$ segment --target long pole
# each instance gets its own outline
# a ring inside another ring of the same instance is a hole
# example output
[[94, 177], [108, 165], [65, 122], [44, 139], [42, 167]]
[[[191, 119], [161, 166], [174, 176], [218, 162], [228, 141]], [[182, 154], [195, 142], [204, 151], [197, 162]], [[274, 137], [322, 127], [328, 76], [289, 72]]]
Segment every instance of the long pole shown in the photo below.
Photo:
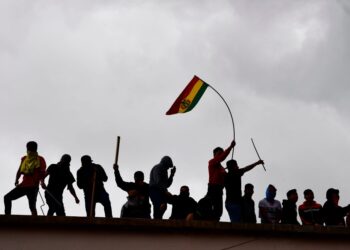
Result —
[[[229, 112], [232, 124], [233, 130], [233, 140], [235, 140], [235, 128], [233, 116], [231, 111], [226, 101], [220, 93], [212, 86], [207, 83], [208, 84], [208, 88], [209, 86], [213, 91], [217, 93], [222, 100], [226, 106]], [[234, 150], [233, 148], [232, 151], [232, 157], [233, 159]]]
[[[256, 153], [259, 159], [260, 161], [261, 159], [261, 158], [258, 152], [254, 142], [252, 137], [251, 140]], [[266, 172], [266, 169], [263, 163], [262, 165], [263, 167]]]

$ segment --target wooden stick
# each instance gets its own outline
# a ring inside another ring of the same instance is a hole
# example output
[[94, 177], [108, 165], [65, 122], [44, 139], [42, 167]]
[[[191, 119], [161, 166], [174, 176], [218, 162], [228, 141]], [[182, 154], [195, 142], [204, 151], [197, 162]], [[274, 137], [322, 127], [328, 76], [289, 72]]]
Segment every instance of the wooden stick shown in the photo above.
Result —
[[118, 162], [119, 155], [120, 141], [120, 136], [118, 136], [117, 139], [116, 153], [115, 158], [115, 163], [117, 166]]
[[[259, 159], [260, 161], [261, 159], [261, 158], [256, 148], [255, 144], [253, 140], [253, 138], [251, 138], [252, 143], [256, 153]], [[263, 163], [262, 165], [263, 167], [266, 172], [266, 169]]]
[[91, 201], [90, 208], [90, 212], [89, 216], [92, 217], [93, 217], [95, 208], [95, 203], [94, 205], [95, 200], [95, 196], [96, 180], [96, 172], [97, 170], [95, 166], [91, 166], [93, 167], [93, 175], [92, 182], [93, 180], [92, 186]]

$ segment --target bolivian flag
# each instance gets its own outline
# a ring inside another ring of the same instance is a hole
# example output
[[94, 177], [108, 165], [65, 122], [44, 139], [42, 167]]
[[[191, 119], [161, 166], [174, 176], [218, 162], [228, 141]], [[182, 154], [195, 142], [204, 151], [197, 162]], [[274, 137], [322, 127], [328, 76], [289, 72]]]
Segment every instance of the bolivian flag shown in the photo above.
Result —
[[209, 85], [202, 80], [196, 76], [193, 77], [193, 78], [179, 96], [171, 107], [166, 113], [166, 115], [170, 115], [178, 113], [185, 113], [191, 111], [196, 105], [202, 96]]

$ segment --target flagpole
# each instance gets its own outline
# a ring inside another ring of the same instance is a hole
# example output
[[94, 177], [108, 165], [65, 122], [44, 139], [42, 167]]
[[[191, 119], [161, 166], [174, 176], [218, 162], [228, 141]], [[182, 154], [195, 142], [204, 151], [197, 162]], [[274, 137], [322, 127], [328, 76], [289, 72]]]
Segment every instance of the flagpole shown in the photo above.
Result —
[[[231, 118], [233, 130], [233, 140], [235, 140], [235, 128], [233, 116], [231, 111], [226, 101], [223, 97], [215, 88], [206, 82], [206, 84], [208, 84], [208, 88], [209, 87], [216, 93], [217, 93], [222, 100], [226, 106], [229, 112]], [[234, 148], [232, 150], [232, 157], [233, 159]]]

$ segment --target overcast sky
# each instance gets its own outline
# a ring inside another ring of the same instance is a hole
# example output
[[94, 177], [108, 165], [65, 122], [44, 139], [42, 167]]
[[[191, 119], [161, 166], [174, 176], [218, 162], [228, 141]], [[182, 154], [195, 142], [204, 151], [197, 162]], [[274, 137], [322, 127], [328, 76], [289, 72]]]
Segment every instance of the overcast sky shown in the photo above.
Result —
[[[254, 184], [256, 205], [264, 196], [267, 185], [271, 183], [277, 187], [277, 199], [282, 200], [289, 189], [298, 188], [300, 204], [303, 200], [302, 190], [309, 188], [314, 190], [316, 200], [323, 204], [326, 190], [331, 187], [340, 189], [340, 205], [349, 204], [350, 146], [350, 86], [349, 82], [350, 64], [350, 2], [343, 0], [335, 1], [188, 1], [88, 1], [84, 0], [50, 1], [0, 0], [0, 100], [1, 110], [0, 151], [0, 188], [2, 197], [14, 187], [15, 176], [21, 158], [26, 152], [25, 143], [32, 139], [39, 143], [39, 152], [49, 164], [56, 163], [65, 152], [72, 155], [71, 171], [75, 174], [80, 165], [80, 156], [87, 154], [104, 167], [109, 178], [105, 186], [110, 195], [114, 216], [119, 218], [121, 205], [126, 201], [126, 193], [116, 187], [112, 170], [117, 136], [122, 136], [119, 163], [123, 179], [131, 181], [135, 170], [144, 170], [147, 182], [151, 168], [165, 155], [170, 155], [178, 169], [169, 192], [178, 193], [181, 185], [188, 185], [196, 201], [205, 195], [208, 181], [207, 161], [212, 157], [212, 149], [218, 146], [227, 147], [232, 139], [232, 125], [226, 106], [213, 91], [208, 89], [194, 110], [185, 114], [166, 116], [165, 112], [195, 74], [215, 87], [225, 98], [231, 108], [235, 121], [237, 146], [234, 155], [241, 167], [258, 160], [249, 138], [253, 137], [260, 154], [265, 161], [267, 172], [258, 167], [245, 175], [242, 180], [243, 184], [250, 182]], [[73, 216], [86, 216], [83, 203], [77, 206], [67, 190], [65, 194], [66, 214]], [[13, 202], [13, 214], [30, 214], [26, 197]], [[98, 205], [96, 214], [103, 216], [102, 206]], [[225, 210], [222, 220], [227, 221], [229, 216]], [[83, 192], [76, 188], [79, 196], [83, 202]], [[40, 213], [41, 200], [38, 196], [37, 208]], [[0, 213], [4, 210], [3, 202], [0, 202]], [[169, 207], [165, 218], [171, 214]]]

